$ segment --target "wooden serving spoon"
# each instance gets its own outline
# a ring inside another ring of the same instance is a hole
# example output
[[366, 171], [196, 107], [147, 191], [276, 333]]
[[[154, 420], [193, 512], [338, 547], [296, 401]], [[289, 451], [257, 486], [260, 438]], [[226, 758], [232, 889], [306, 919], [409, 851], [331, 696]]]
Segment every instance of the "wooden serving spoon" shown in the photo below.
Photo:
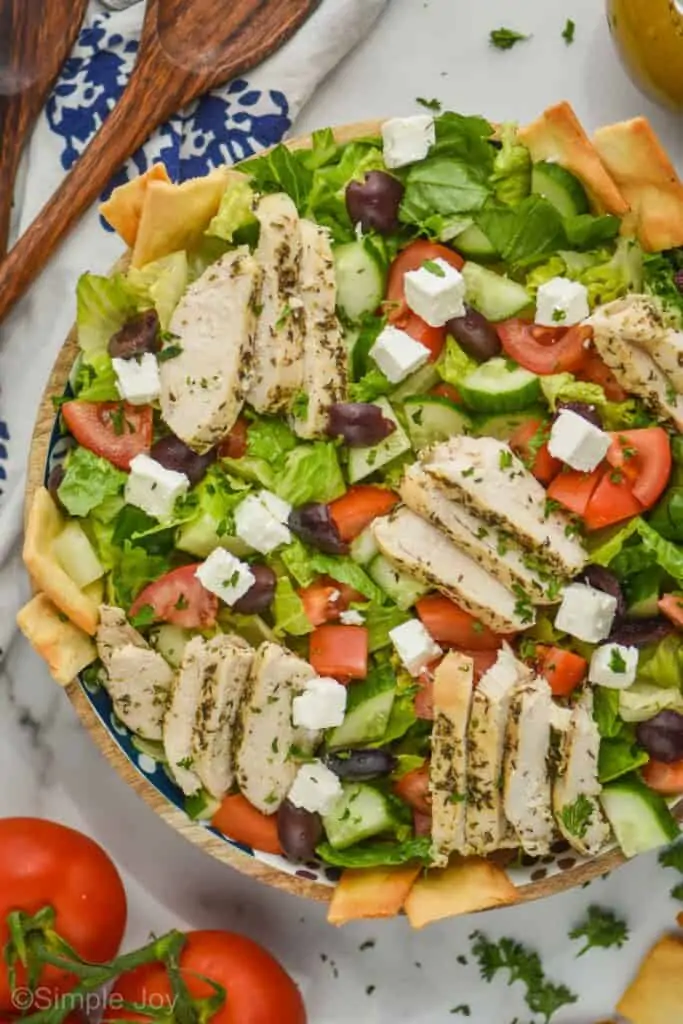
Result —
[[0, 256], [6, 252], [15, 179], [24, 143], [74, 43], [84, 16], [88, 0], [0, 0]]
[[284, 43], [318, 5], [321, 0], [148, 0], [137, 60], [124, 93], [65, 180], [0, 265], [0, 317], [1, 321], [41, 270], [62, 239], [101, 192], [115, 171], [167, 117], [199, 96], [255, 66]]

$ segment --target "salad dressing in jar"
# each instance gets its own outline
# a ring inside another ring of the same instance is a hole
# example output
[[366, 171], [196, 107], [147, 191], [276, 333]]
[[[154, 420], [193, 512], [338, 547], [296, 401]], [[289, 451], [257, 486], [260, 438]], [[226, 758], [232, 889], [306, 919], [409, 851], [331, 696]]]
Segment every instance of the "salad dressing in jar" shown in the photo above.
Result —
[[657, 101], [671, 107], [683, 110], [683, 0], [607, 0], [608, 21], [613, 38], [627, 70], [636, 84]]

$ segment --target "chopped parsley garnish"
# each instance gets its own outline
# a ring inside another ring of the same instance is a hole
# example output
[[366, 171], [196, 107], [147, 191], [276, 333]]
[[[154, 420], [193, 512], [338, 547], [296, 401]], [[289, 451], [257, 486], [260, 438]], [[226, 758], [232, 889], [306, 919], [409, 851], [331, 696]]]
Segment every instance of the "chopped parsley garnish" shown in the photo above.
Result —
[[509, 450], [505, 449], [501, 449], [499, 456], [499, 466], [501, 470], [503, 470], [511, 467], [512, 463], [512, 454]]
[[442, 104], [437, 98], [428, 99], [421, 97], [417, 97], [416, 101], [419, 105], [432, 112], [436, 113], [440, 113], [442, 109]]
[[683, 902], [683, 883], [679, 883], [673, 887], [670, 894], [673, 899]]
[[618, 485], [623, 482], [623, 472], [617, 468], [610, 471], [609, 478], [611, 482]]
[[154, 607], [149, 604], [144, 604], [136, 614], [130, 617], [130, 621], [133, 626], [137, 628], [150, 625], [155, 621], [156, 613]]
[[309, 395], [305, 391], [301, 390], [295, 396], [292, 402], [291, 411], [293, 416], [298, 419], [302, 419], [306, 417], [309, 405]]
[[626, 662], [623, 656], [616, 646], [611, 649], [609, 663], [609, 667], [612, 672], [622, 674], [626, 672], [627, 666]]
[[519, 42], [529, 40], [530, 36], [508, 28], [502, 27], [502, 28], [491, 31], [489, 37], [491, 45], [502, 50], [509, 50]]
[[449, 1011], [453, 1015], [457, 1014], [461, 1014], [462, 1016], [469, 1017], [471, 1016], [471, 1010], [469, 1004], [460, 1004]]
[[556, 306], [553, 311], [552, 316], [553, 323], [563, 323], [566, 319], [566, 311]]
[[519, 584], [515, 584], [512, 588], [513, 592], [517, 598], [514, 609], [516, 616], [517, 614], [523, 623], [532, 623], [534, 619], [534, 613], [533, 606], [527, 594]]
[[435, 276], [443, 278], [446, 276], [446, 272], [435, 260], [427, 259], [422, 264], [422, 268]]
[[544, 504], [544, 515], [547, 519], [552, 513], [557, 511], [561, 509], [560, 503], [554, 499], [550, 498], [546, 498]]
[[475, 469], [474, 467], [471, 467], [466, 470], [463, 470], [461, 474], [464, 477], [469, 477], [474, 475]]
[[64, 404], [72, 400], [69, 396], [62, 395], [60, 396], [52, 396], [51, 400], [54, 411], [59, 411]]
[[376, 943], [374, 939], [366, 939], [359, 947], [359, 951], [363, 952], [367, 950], [375, 947]]
[[659, 853], [659, 862], [661, 866], [674, 868], [683, 874], [683, 841], [671, 846]]
[[472, 628], [473, 632], [477, 634], [481, 634], [485, 632], [486, 627], [482, 622], [478, 620], [474, 620], [472, 623]]
[[193, 765], [193, 760], [191, 756], [187, 756], [176, 763], [179, 768], [187, 770], [191, 769]]
[[615, 946], [620, 949], [626, 942], [629, 936], [629, 930], [626, 922], [617, 917], [613, 911], [594, 905], [588, 907], [586, 919], [569, 932], [570, 939], [583, 939], [586, 943], [576, 956], [581, 956], [592, 948], [610, 948]]
[[466, 798], [465, 794], [457, 792], [452, 792], [448, 798], [448, 802], [452, 804], [457, 804], [465, 802]]
[[279, 330], [283, 327], [287, 320], [292, 314], [292, 309], [288, 302], [287, 304], [284, 305], [276, 322], [275, 325], [276, 330]]
[[186, 610], [189, 606], [189, 602], [184, 594], [180, 594], [174, 606], [176, 610]]
[[158, 362], [164, 362], [180, 355], [183, 350], [182, 346], [178, 344], [171, 344], [162, 349], [157, 355]]
[[578, 838], [582, 838], [586, 833], [592, 817], [594, 808], [592, 804], [585, 795], [581, 794], [574, 802], [563, 807], [561, 814], [562, 821], [567, 831], [572, 835]]
[[562, 33], [562, 37], [567, 45], [573, 44], [575, 37], [575, 32], [576, 26], [574, 21], [568, 18]]

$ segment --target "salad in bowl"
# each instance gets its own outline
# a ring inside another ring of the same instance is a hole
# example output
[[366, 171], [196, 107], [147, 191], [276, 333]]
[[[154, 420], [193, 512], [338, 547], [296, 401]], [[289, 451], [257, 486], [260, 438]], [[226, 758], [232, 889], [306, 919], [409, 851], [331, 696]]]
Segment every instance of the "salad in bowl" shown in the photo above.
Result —
[[233, 169], [174, 186], [160, 165], [114, 192], [101, 211], [131, 250], [109, 276], [85, 274], [77, 284], [77, 357], [58, 395], [48, 464], [29, 507], [24, 557], [38, 593], [18, 616], [21, 627], [64, 686], [78, 675], [87, 692], [104, 694], [117, 729], [163, 774], [165, 793], [190, 816], [289, 871], [341, 873], [331, 920], [407, 911], [412, 923], [517, 899], [516, 874], [570, 852], [573, 863], [618, 847], [628, 857], [669, 841], [679, 833], [672, 806], [683, 789], [683, 509], [683, 188], [646, 120], [603, 128], [590, 141], [568, 105], [560, 103], [524, 129], [450, 112], [394, 119], [350, 133], [315, 132], [308, 146], [280, 146]]

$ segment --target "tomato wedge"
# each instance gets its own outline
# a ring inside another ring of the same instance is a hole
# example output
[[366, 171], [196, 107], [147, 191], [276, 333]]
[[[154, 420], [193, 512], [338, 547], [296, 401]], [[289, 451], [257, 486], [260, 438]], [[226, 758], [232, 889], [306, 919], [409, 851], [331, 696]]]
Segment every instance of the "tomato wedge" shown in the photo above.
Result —
[[556, 647], [543, 647], [539, 645], [537, 649], [539, 673], [544, 676], [550, 686], [553, 696], [568, 696], [582, 682], [586, 675], [588, 667], [586, 659], [573, 652]]
[[144, 587], [138, 595], [130, 609], [129, 617], [134, 617], [145, 607], [149, 606], [154, 612], [154, 621], [165, 621], [183, 628], [207, 629], [215, 625], [218, 609], [218, 598], [205, 589], [195, 574], [199, 564], [191, 564], [171, 571]]
[[501, 646], [501, 639], [486, 626], [469, 613], [458, 606], [448, 598], [440, 594], [430, 594], [420, 599], [416, 604], [416, 610], [424, 626], [436, 642], [450, 644], [469, 651], [496, 650]]
[[542, 437], [548, 437], [549, 433], [548, 425], [540, 419], [533, 418], [523, 422], [514, 432], [509, 439], [509, 445], [522, 459], [539, 482], [546, 486], [555, 478], [562, 468], [562, 462], [550, 455], [547, 442], [539, 443]]
[[431, 668], [424, 668], [417, 679], [418, 691], [415, 696], [415, 712], [418, 718], [431, 721], [434, 717], [434, 675]]
[[584, 343], [592, 336], [592, 329], [587, 326], [578, 325], [570, 329], [557, 329], [557, 340], [550, 344], [545, 344], [537, 339], [536, 326], [520, 319], [511, 319], [497, 325], [497, 330], [505, 353], [527, 370], [541, 375], [575, 371], [580, 368], [585, 357]]
[[105, 459], [121, 470], [129, 471], [131, 460], [137, 455], [149, 452], [153, 436], [153, 412], [151, 406], [135, 406], [120, 402], [87, 402], [75, 400], [65, 403], [61, 408], [61, 413], [68, 428], [79, 444]]
[[659, 599], [658, 604], [659, 610], [678, 628], [683, 629], [683, 595], [679, 594], [666, 594]]
[[429, 762], [425, 761], [422, 766], [407, 773], [393, 784], [393, 789], [396, 795], [420, 814], [431, 815], [431, 806], [432, 800], [429, 788]]
[[314, 630], [310, 637], [309, 658], [310, 664], [320, 676], [329, 676], [340, 680], [355, 679], [364, 679], [367, 674], [368, 650], [368, 630], [365, 626], [321, 625]]
[[683, 793], [683, 760], [669, 763], [651, 760], [641, 768], [643, 780], [654, 791], [665, 796], [672, 796]]
[[428, 324], [415, 313], [409, 312], [401, 320], [401, 329], [429, 350], [429, 362], [435, 362], [442, 352], [447, 333], [445, 327], [435, 327]]
[[630, 483], [619, 469], [608, 468], [603, 470], [601, 478], [590, 498], [583, 517], [588, 530], [594, 530], [617, 523], [640, 514], [643, 510], [642, 506], [634, 496]]
[[560, 503], [564, 508], [580, 516], [584, 516], [590, 500], [601, 479], [604, 471], [602, 467], [599, 467], [591, 473], [585, 473], [574, 470], [568, 470], [560, 472], [549, 485], [547, 492], [549, 498]]
[[439, 397], [445, 398], [455, 404], [462, 404], [462, 399], [460, 394], [454, 386], [444, 382], [442, 382], [431, 389], [430, 394]]
[[387, 514], [399, 500], [399, 496], [392, 491], [372, 485], [357, 485], [349, 488], [347, 492], [329, 505], [329, 511], [343, 541], [348, 542], [356, 538], [375, 518]]
[[496, 662], [498, 657], [498, 650], [470, 650], [464, 649], [460, 652], [472, 658], [474, 663], [473, 670], [473, 678], [475, 687], [484, 675], [491, 669]]
[[607, 454], [607, 461], [614, 467], [621, 471], [631, 482], [631, 488], [634, 496], [644, 508], [651, 508], [661, 496], [667, 485], [671, 473], [672, 463], [670, 439], [666, 431], [660, 427], [645, 428], [611, 433], [612, 444]]
[[339, 619], [341, 612], [347, 610], [352, 602], [361, 602], [366, 600], [362, 594], [345, 584], [339, 583], [329, 577], [325, 576], [298, 592], [306, 614], [312, 625], [317, 626]]
[[592, 348], [587, 348], [585, 353], [583, 362], [575, 372], [576, 377], [582, 381], [599, 385], [603, 390], [608, 401], [623, 402], [630, 396], [619, 383], [613, 372], [607, 365], [597, 351]]
[[239, 459], [246, 455], [248, 447], [248, 425], [246, 421], [243, 417], [239, 417], [230, 431], [222, 440], [218, 446], [218, 454], [219, 458], [226, 458]]
[[212, 826], [230, 838], [260, 851], [275, 854], [282, 854], [282, 849], [278, 836], [276, 816], [265, 816], [241, 794], [233, 794], [223, 798], [221, 805], [212, 818]]

